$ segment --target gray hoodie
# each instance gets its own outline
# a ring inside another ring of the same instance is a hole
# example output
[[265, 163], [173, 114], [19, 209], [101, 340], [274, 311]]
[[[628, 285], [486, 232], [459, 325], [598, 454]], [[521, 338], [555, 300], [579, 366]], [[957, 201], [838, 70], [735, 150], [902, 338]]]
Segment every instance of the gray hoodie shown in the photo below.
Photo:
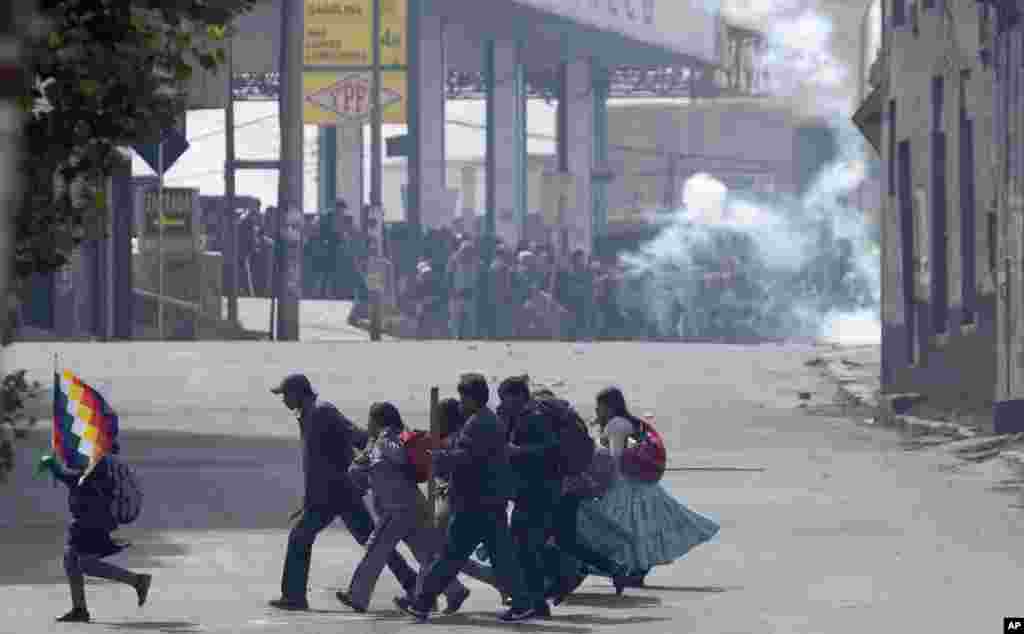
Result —
[[375, 510], [379, 515], [410, 511], [421, 512], [425, 503], [425, 498], [412, 477], [411, 467], [405, 447], [401, 441], [398, 432], [387, 430], [381, 432], [369, 448], [369, 462], [353, 463], [350, 469], [351, 476], [357, 487], [364, 490], [368, 488], [372, 490]]

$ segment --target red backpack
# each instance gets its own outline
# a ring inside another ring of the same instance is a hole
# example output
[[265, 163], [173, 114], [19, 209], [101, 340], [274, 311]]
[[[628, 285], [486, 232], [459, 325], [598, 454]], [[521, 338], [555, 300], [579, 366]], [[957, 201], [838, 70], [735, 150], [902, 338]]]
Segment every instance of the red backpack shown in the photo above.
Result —
[[637, 444], [627, 446], [622, 455], [622, 470], [625, 475], [637, 480], [651, 483], [660, 481], [665, 472], [667, 460], [667, 454], [663, 439], [654, 427], [652, 417], [645, 417], [642, 427], [633, 437]]
[[415, 473], [415, 482], [420, 483], [427, 482], [431, 476], [431, 456], [427, 451], [438, 448], [438, 443], [432, 440], [429, 432], [421, 430], [408, 430], [400, 433], [400, 439], [407, 453], [409, 463], [411, 464]]

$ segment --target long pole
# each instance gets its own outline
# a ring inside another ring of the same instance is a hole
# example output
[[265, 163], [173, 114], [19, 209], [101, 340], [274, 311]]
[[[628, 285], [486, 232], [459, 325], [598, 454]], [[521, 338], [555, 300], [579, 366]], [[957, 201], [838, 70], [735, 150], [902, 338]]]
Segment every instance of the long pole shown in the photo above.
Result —
[[[163, 193], [164, 185], [164, 163], [163, 152], [164, 144], [162, 138], [158, 146], [158, 170], [159, 176], [156, 208], [158, 228], [158, 292], [161, 297], [165, 295], [164, 262], [164, 212], [163, 205], [164, 197]], [[158, 332], [159, 340], [164, 341], [164, 313], [163, 302], [158, 304], [157, 312]]]
[[[381, 11], [380, 0], [373, 0], [372, 27], [372, 47], [373, 65], [372, 69], [371, 142], [371, 181], [370, 204], [377, 231], [375, 252], [370, 254], [370, 262], [382, 254], [383, 240], [382, 187], [382, 132], [381, 87], [382, 76], [381, 67]], [[381, 341], [381, 289], [370, 289], [371, 313], [370, 335], [372, 341]]]
[[[429, 431], [430, 441], [430, 446], [435, 447], [440, 447], [439, 392], [439, 387], [432, 387], [430, 393], [430, 427]], [[431, 476], [428, 482], [428, 493], [429, 507], [431, 515], [431, 521], [436, 527], [436, 481], [431, 472]]]

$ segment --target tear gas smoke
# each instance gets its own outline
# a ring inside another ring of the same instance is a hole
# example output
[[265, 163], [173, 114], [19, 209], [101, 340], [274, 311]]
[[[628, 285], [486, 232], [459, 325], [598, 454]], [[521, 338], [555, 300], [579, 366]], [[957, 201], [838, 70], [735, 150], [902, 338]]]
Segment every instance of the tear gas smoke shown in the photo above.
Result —
[[647, 290], [648, 315], [661, 335], [700, 338], [823, 338], [848, 343], [877, 343], [880, 339], [878, 308], [880, 300], [880, 253], [865, 211], [852, 205], [852, 195], [865, 180], [871, 159], [867, 144], [850, 121], [855, 86], [844, 85], [848, 69], [830, 54], [831, 21], [807, 8], [805, 2], [775, 2], [773, 12], [758, 2], [758, 22], [771, 24], [759, 66], [768, 72], [772, 94], [792, 98], [799, 108], [827, 122], [836, 144], [836, 155], [819, 169], [802, 196], [731, 190], [709, 174], [698, 174], [685, 183], [683, 206], [659, 235], [635, 252], [622, 257], [629, 277], [643, 280]]

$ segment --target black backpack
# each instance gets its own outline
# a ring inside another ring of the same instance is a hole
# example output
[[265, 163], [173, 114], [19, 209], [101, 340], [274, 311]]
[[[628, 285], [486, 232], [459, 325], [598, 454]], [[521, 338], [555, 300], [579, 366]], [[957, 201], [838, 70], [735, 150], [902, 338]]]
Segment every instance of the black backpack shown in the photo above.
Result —
[[112, 455], [105, 457], [109, 462], [109, 476], [112, 484], [111, 513], [119, 525], [125, 525], [134, 522], [140, 514], [143, 498], [141, 483], [134, 469]]
[[575, 409], [566, 400], [550, 397], [534, 397], [533, 406], [551, 422], [559, 437], [559, 476], [575, 476], [586, 472], [593, 461], [596, 445], [588, 430], [585, 422]]

